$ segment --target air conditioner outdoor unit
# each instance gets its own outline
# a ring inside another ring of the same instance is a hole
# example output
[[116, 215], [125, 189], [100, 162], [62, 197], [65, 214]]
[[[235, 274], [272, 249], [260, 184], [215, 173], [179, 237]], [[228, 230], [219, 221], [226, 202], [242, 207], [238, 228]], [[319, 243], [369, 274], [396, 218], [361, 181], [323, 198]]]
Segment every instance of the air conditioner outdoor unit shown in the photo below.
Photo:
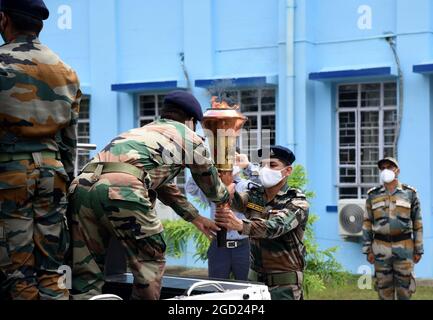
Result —
[[341, 199], [338, 204], [339, 230], [340, 235], [344, 237], [362, 237], [362, 229], [364, 217], [366, 199]]

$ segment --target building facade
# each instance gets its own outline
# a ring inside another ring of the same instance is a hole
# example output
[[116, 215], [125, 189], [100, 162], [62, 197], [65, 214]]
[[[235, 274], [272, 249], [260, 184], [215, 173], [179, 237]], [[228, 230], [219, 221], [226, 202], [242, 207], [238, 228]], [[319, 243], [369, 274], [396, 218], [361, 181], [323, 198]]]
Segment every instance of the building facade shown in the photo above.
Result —
[[[356, 237], [343, 238], [339, 229], [339, 200], [365, 198], [367, 189], [378, 183], [377, 159], [397, 153], [401, 166], [401, 180], [418, 188], [423, 211], [425, 256], [416, 269], [416, 276], [433, 277], [432, 229], [431, 225], [433, 170], [433, 82], [430, 75], [433, 71], [433, 1], [426, 0], [143, 0], [45, 0], [52, 13], [40, 38], [78, 71], [86, 101], [80, 129], [81, 140], [103, 146], [119, 133], [153, 120], [158, 114], [164, 94], [175, 88], [192, 90], [204, 108], [209, 106], [210, 94], [220, 86], [241, 104], [242, 110], [249, 118], [247, 125], [259, 145], [263, 129], [271, 130], [271, 141], [290, 147], [295, 151], [299, 163], [306, 167], [309, 177], [308, 189], [315, 191], [316, 197], [312, 201], [312, 211], [321, 217], [314, 229], [321, 247], [339, 246], [337, 257], [350, 272], [360, 272], [359, 267], [366, 264]], [[189, 256], [172, 264], [196, 265], [195, 259]]]

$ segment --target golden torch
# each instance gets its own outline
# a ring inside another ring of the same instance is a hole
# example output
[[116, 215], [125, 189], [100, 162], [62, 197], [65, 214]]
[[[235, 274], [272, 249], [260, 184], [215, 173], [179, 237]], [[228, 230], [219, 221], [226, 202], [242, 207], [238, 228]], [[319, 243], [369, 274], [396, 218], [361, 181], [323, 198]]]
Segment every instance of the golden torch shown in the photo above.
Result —
[[[212, 156], [220, 175], [222, 181], [227, 186], [233, 183], [233, 178], [232, 174], [235, 160], [236, 138], [239, 137], [241, 129], [247, 120], [247, 118], [239, 112], [239, 105], [235, 105], [231, 106], [223, 100], [219, 101], [217, 97], [212, 97], [212, 107], [206, 111], [202, 122], [202, 126], [205, 130], [208, 138]], [[218, 247], [224, 247], [226, 242], [226, 230], [223, 229], [217, 233], [217, 241]], [[217, 211], [230, 210], [230, 204], [222, 204], [217, 206]]]

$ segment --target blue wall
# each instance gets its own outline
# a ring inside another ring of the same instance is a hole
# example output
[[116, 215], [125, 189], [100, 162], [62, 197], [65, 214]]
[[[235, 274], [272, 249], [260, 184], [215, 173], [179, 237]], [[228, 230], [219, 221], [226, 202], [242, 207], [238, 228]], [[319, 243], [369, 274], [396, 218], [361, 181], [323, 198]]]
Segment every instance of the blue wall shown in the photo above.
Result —
[[[354, 0], [330, 1], [308, 1], [298, 1], [299, 7], [307, 6], [306, 12], [314, 12], [314, 30], [310, 33], [297, 34], [297, 47], [303, 46], [307, 43], [312, 44], [313, 54], [296, 55], [297, 61], [307, 61], [313, 71], [340, 69], [350, 69], [349, 66], [391, 66], [394, 70], [396, 66], [389, 44], [383, 39], [385, 33], [391, 32], [397, 35], [397, 47], [402, 66], [405, 81], [404, 88], [404, 107], [402, 133], [399, 145], [399, 159], [401, 166], [401, 180], [417, 187], [421, 199], [424, 222], [426, 255], [416, 270], [418, 276], [432, 276], [431, 221], [432, 168], [431, 163], [431, 121], [431, 88], [430, 77], [413, 73], [412, 66], [432, 58], [432, 3], [428, 1], [358, 1]], [[325, 206], [337, 204], [336, 175], [336, 153], [335, 124], [336, 96], [335, 83], [315, 83], [312, 88], [307, 84], [306, 95], [314, 97], [314, 101], [297, 107], [301, 109], [306, 108], [311, 118], [306, 140], [297, 138], [298, 143], [308, 142], [306, 163], [310, 173], [311, 189], [316, 190], [317, 196], [313, 203], [312, 211], [319, 213], [321, 218], [316, 227], [316, 235], [323, 247], [337, 245], [341, 248], [338, 255], [348, 269], [355, 271], [364, 261], [364, 257], [359, 254], [360, 245], [341, 241], [338, 235], [337, 213], [326, 212]], [[372, 30], [359, 30], [357, 26], [357, 8], [363, 4], [371, 5], [373, 15]], [[370, 79], [349, 79], [354, 82], [368, 81]], [[302, 80], [299, 86], [305, 86]], [[297, 77], [304, 76], [297, 73]]]
[[[293, 29], [287, 27], [287, 5], [291, 1], [281, 0], [71, 0], [46, 0], [52, 14], [41, 38], [78, 71], [86, 93], [91, 94], [92, 108], [91, 130], [92, 142], [102, 147], [115, 135], [134, 126], [136, 93], [115, 93], [110, 90], [111, 84], [171, 80], [175, 80], [185, 88], [189, 85], [204, 107], [209, 106], [209, 97], [204, 89], [194, 87], [194, 80], [202, 79], [258, 76], [276, 76], [278, 80], [277, 141], [294, 148], [299, 162], [307, 167], [310, 180], [309, 188], [317, 192], [311, 210], [321, 216], [316, 226], [316, 234], [322, 248], [336, 245], [340, 247], [338, 257], [348, 270], [355, 272], [365, 261], [358, 244], [343, 241], [338, 234], [337, 212], [326, 212], [326, 206], [337, 204], [336, 171], [336, 81], [321, 82], [309, 80], [308, 75], [313, 72], [354, 67], [390, 66], [395, 74], [396, 66], [390, 47], [384, 39], [387, 32], [395, 34], [404, 75], [404, 110], [399, 152], [403, 182], [416, 186], [420, 194], [424, 216], [426, 255], [416, 269], [418, 276], [433, 277], [432, 261], [433, 257], [431, 222], [433, 173], [433, 114], [433, 86], [430, 76], [412, 73], [412, 65], [433, 61], [433, 3], [428, 0], [295, 0], [294, 55], [287, 55], [287, 42]], [[59, 5], [68, 4], [72, 9], [72, 30], [60, 30], [57, 25]], [[358, 8], [362, 5], [369, 5], [372, 11], [372, 29], [358, 29]], [[189, 255], [181, 260], [170, 262], [193, 265], [195, 260]], [[182, 53], [188, 78], [184, 77], [181, 61]], [[345, 80], [353, 82], [372, 81], [367, 78]], [[294, 76], [289, 69], [291, 58], [294, 59]]]

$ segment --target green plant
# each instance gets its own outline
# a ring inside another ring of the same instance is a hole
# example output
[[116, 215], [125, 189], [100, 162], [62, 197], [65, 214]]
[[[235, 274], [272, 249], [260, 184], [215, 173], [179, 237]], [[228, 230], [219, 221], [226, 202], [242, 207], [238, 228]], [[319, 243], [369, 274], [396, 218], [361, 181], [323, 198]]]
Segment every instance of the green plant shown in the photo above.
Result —
[[163, 220], [164, 230], [164, 236], [167, 246], [167, 255], [175, 258], [179, 258], [186, 252], [188, 241], [193, 240], [196, 252], [195, 252], [194, 256], [197, 260], [206, 261], [207, 259], [207, 251], [211, 241], [192, 224], [180, 219], [178, 220]]
[[[342, 286], [347, 282], [348, 275], [344, 270], [341, 264], [336, 260], [335, 255], [339, 247], [333, 247], [322, 250], [320, 249], [315, 237], [313, 225], [319, 218], [317, 215], [310, 213], [304, 237], [304, 243], [306, 247], [306, 268], [304, 274], [304, 291], [307, 296], [313, 292], [319, 292], [325, 290], [330, 282], [335, 286]], [[295, 165], [291, 176], [289, 176], [288, 181], [289, 186], [293, 188], [304, 189], [308, 182], [308, 181], [305, 169], [300, 165]], [[308, 191], [304, 191], [309, 200], [315, 196], [314, 192]]]

